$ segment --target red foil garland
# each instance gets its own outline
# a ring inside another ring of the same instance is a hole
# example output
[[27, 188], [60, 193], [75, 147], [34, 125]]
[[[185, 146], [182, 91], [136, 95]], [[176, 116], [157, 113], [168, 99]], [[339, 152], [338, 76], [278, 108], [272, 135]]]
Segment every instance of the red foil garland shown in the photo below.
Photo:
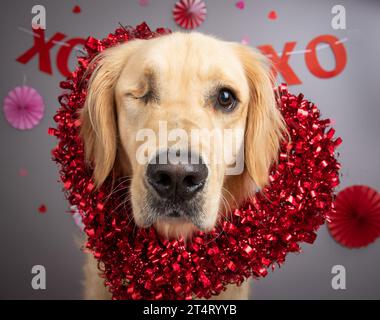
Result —
[[161, 28], [154, 32], [144, 23], [134, 28], [119, 28], [103, 40], [88, 38], [86, 45], [87, 55], [78, 59], [78, 67], [60, 86], [67, 91], [58, 98], [61, 105], [54, 118], [58, 127], [49, 129], [49, 133], [58, 138], [58, 144], [52, 152], [54, 160], [59, 164], [61, 177], [68, 201], [80, 209], [88, 238], [86, 246], [99, 262], [99, 268], [114, 299], [180, 299], [209, 298], [222, 292], [228, 284], [240, 284], [249, 277], [262, 277], [267, 275], [268, 269], [284, 263], [287, 252], [300, 252], [299, 242], [313, 243], [319, 226], [325, 222], [326, 214], [333, 210], [334, 189], [339, 183], [339, 165], [333, 151], [342, 140], [333, 138], [334, 130], [327, 128], [331, 122], [327, 119], [321, 119], [319, 110], [314, 104], [304, 99], [302, 94], [296, 96], [289, 93], [286, 86], [282, 85], [276, 90], [277, 102], [287, 124], [291, 140], [282, 144], [278, 165], [272, 168], [270, 174], [270, 184], [239, 208], [233, 209], [231, 221], [221, 221], [210, 233], [197, 232], [192, 241], [186, 243], [181, 239], [168, 241], [160, 237], [153, 228], [147, 229], [136, 228], [131, 217], [130, 208], [121, 205], [124, 198], [116, 192], [110, 195], [112, 181], [108, 180], [99, 190], [95, 190], [92, 178], [92, 170], [85, 165], [83, 145], [79, 135], [80, 122], [77, 112], [84, 106], [88, 78], [91, 72], [83, 79], [89, 63], [102, 50], [136, 38], [149, 39], [171, 31]]

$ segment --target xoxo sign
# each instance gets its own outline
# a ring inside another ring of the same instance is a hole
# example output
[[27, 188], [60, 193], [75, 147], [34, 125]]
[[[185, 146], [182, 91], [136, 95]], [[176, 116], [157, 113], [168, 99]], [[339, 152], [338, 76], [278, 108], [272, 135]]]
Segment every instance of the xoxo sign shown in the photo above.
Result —
[[[343, 42], [333, 35], [326, 34], [315, 37], [307, 44], [306, 49], [301, 51], [304, 55], [306, 66], [311, 74], [319, 78], [325, 79], [334, 77], [340, 74], [345, 68], [347, 61], [347, 56], [346, 49]], [[78, 37], [63, 41], [67, 36], [61, 32], [57, 32], [49, 39], [45, 39], [45, 33], [43, 29], [33, 29], [34, 43], [32, 47], [19, 56], [16, 60], [24, 65], [37, 55], [38, 58], [40, 71], [48, 74], [52, 74], [51, 56], [51, 49], [58, 44], [61, 46], [57, 53], [56, 58], [56, 64], [58, 69], [62, 76], [67, 77], [70, 73], [68, 65], [69, 59], [74, 49], [85, 44], [86, 40]], [[287, 85], [295, 85], [302, 84], [302, 82], [293, 69], [290, 63], [291, 56], [298, 52], [294, 51], [298, 42], [290, 41], [285, 43], [282, 53], [278, 53], [271, 44], [261, 45], [257, 47], [262, 53], [270, 58], [273, 62], [275, 67], [273, 71], [275, 74], [279, 73]], [[317, 52], [320, 45], [330, 48], [333, 54], [335, 61], [335, 67], [331, 70], [327, 70], [319, 63]]]

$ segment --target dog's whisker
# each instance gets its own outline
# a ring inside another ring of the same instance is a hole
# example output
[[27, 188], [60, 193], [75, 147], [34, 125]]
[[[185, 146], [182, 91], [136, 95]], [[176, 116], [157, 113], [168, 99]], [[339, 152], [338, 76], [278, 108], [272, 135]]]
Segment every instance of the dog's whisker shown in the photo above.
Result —
[[[235, 203], [234, 206], [236, 209], [238, 206], [238, 204], [235, 197], [234, 196], [227, 188], [223, 187], [222, 186], [222, 191], [225, 192], [227, 192], [230, 196], [231, 198], [234, 202]], [[230, 220], [234, 219], [233, 218], [233, 214], [231, 206], [229, 201], [227, 201], [229, 208], [228, 214], [230, 215]], [[225, 198], [223, 194], [222, 192], [222, 197]]]
[[119, 203], [117, 207], [113, 209], [113, 212], [117, 211], [121, 206], [126, 204], [128, 199], [129, 193], [130, 192], [129, 189], [120, 197], [124, 197], [124, 200]]
[[116, 193], [117, 192], [125, 189], [129, 187], [130, 186], [124, 186], [119, 190], [117, 189], [125, 183], [131, 180], [131, 177], [127, 176], [126, 176], [116, 179], [122, 181], [114, 188], [113, 188], [107, 196], [106, 200], [104, 201], [108, 201], [110, 197]]
[[222, 230], [216, 235], [218, 236], [216, 236], [206, 243], [205, 246], [206, 246], [210, 243], [214, 241], [218, 238], [219, 238], [222, 233], [224, 232], [223, 227]]
[[225, 197], [222, 195], [221, 194], [221, 199], [224, 209], [224, 211], [222, 215], [221, 216], [226, 219], [228, 220], [228, 217], [226, 216], [228, 213], [228, 211]]
[[106, 201], [112, 196], [117, 193], [123, 191], [130, 188], [128, 187], [130, 186], [125, 186], [121, 188], [118, 188], [120, 189], [114, 191], [108, 195]]
[[235, 208], [236, 207], [238, 207], [238, 204], [235, 197], [228, 189], [223, 186], [222, 187], [222, 191], [225, 192], [226, 192], [230, 195], [231, 199], [232, 200], [233, 200]]
[[222, 215], [222, 219], [223, 218], [228, 221], [232, 221], [232, 213], [230, 205], [226, 198], [222, 195], [221, 198], [222, 202], [224, 206], [225, 212], [226, 213]]

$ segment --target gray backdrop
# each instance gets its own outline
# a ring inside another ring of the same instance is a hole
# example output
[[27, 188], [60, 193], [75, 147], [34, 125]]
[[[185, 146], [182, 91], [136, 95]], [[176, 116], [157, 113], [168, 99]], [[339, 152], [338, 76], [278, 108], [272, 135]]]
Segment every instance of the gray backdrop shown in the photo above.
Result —
[[[60, 31], [71, 37], [92, 35], [102, 38], [119, 23], [134, 25], [146, 20], [152, 28], [163, 26], [178, 30], [170, 14], [175, 1], [151, 0], [149, 6], [141, 7], [137, 0], [47, 1], [2, 1], [1, 21], [1, 77], [0, 96], [2, 100], [10, 89], [25, 82], [34, 87], [43, 95], [46, 105], [46, 114], [40, 125], [31, 131], [20, 132], [10, 127], [1, 113], [0, 120], [0, 176], [0, 298], [44, 299], [81, 299], [82, 264], [83, 256], [75, 239], [81, 234], [70, 215], [66, 214], [68, 206], [61, 191], [56, 165], [51, 161], [50, 151], [55, 144], [55, 139], [47, 135], [47, 128], [53, 125], [52, 117], [57, 109], [58, 83], [62, 80], [55, 63], [58, 45], [51, 52], [54, 76], [41, 73], [38, 69], [37, 57], [24, 66], [14, 60], [32, 45], [34, 39], [21, 28], [30, 29], [31, 9], [34, 4], [43, 4], [47, 10], [47, 26], [46, 35], [49, 39], [55, 32]], [[379, 94], [380, 20], [380, 1], [358, 0], [336, 1], [246, 1], [246, 10], [238, 10], [232, 0], [206, 0], [209, 15], [199, 31], [216, 35], [227, 40], [240, 41], [244, 35], [249, 37], [251, 45], [272, 44], [277, 51], [281, 51], [286, 41], [297, 41], [296, 50], [303, 50], [309, 41], [322, 34], [330, 34], [349, 39], [345, 43], [348, 59], [346, 68], [339, 76], [325, 80], [314, 77], [306, 68], [303, 54], [291, 56], [290, 63], [304, 84], [289, 88], [294, 92], [301, 92], [317, 103], [325, 116], [335, 119], [337, 132], [345, 141], [340, 148], [340, 160], [342, 164], [342, 187], [354, 184], [366, 184], [380, 190], [379, 167]], [[339, 299], [380, 297], [379, 275], [380, 241], [358, 250], [350, 250], [335, 243], [324, 225], [313, 247], [305, 244], [301, 255], [291, 254], [281, 269], [254, 283], [251, 297], [257, 299], [311, 299], [318, 298]], [[47, 291], [36, 291], [31, 288], [31, 267], [38, 264], [45, 266], [47, 271]], [[344, 4], [347, 15], [347, 29], [336, 31], [331, 28], [331, 7], [336, 4]], [[338, 264], [345, 266], [347, 273], [347, 289], [335, 291], [331, 286], [331, 267]], [[320, 50], [319, 55], [322, 65], [327, 69], [333, 67], [331, 50]], [[269, 21], [266, 13], [276, 9], [279, 18], [275, 21]], [[43, 216], [37, 212], [40, 203], [46, 203], [47, 211]], [[26, 168], [30, 174], [25, 177], [18, 176], [19, 168]], [[70, 10], [78, 3], [83, 11], [76, 15]]]

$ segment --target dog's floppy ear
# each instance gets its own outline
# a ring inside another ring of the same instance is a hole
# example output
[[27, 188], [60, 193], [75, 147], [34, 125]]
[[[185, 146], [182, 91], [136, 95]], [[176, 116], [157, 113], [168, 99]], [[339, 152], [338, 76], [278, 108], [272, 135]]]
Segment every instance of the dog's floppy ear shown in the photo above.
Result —
[[250, 98], [247, 116], [245, 134], [245, 167], [248, 173], [258, 187], [261, 188], [267, 184], [271, 165], [277, 161], [280, 145], [286, 131], [286, 127], [282, 116], [276, 105], [276, 101], [273, 89], [274, 81], [271, 71], [271, 65], [264, 56], [243, 45], [237, 45], [237, 51], [244, 68], [250, 91]]
[[107, 49], [97, 56], [92, 63], [89, 68], [95, 68], [89, 80], [87, 94], [85, 104], [80, 116], [82, 125], [81, 130], [81, 136], [84, 142], [85, 156], [87, 162], [92, 164], [94, 169], [93, 176], [96, 185], [99, 186], [104, 182], [113, 169], [117, 153], [117, 122], [115, 100], [114, 94], [116, 83], [129, 56], [136, 46], [139, 40], [135, 40], [130, 43], [123, 44], [113, 48]]

